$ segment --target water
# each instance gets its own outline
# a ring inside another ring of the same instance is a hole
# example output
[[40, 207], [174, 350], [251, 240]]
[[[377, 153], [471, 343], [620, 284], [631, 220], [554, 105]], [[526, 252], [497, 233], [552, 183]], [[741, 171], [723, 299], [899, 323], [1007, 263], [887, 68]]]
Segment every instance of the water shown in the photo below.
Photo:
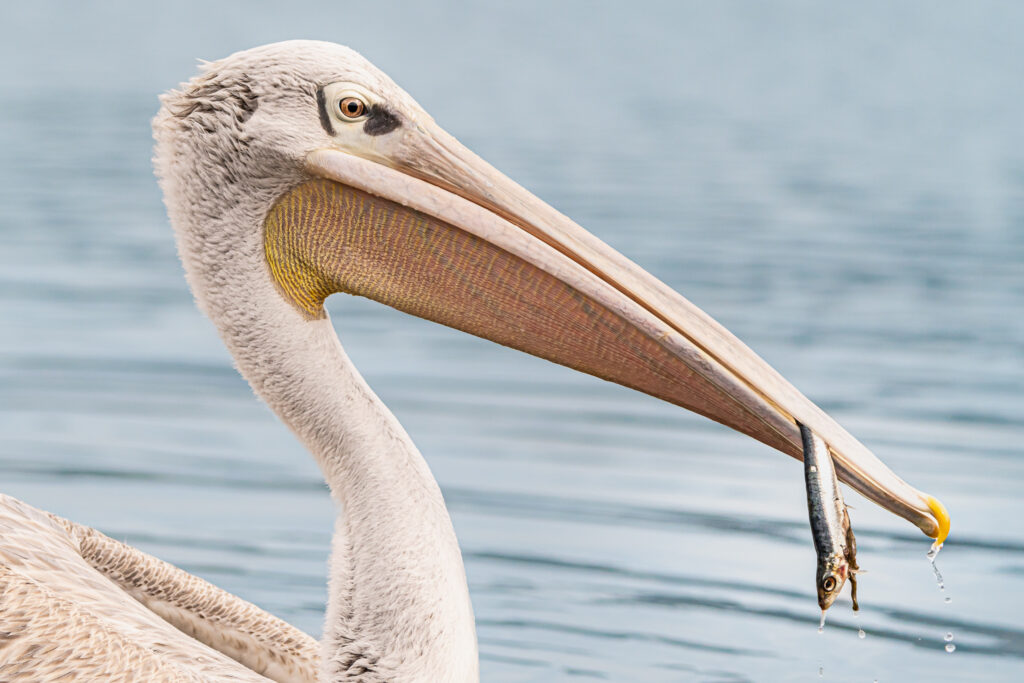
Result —
[[[818, 637], [812, 548], [799, 465], [759, 444], [652, 399], [350, 297], [329, 302], [346, 350], [417, 441], [444, 489], [463, 549], [477, 618], [484, 678], [493, 681], [616, 680], [806, 680], [822, 666], [831, 680], [1013, 680], [1024, 662], [1022, 504], [1024, 421], [1024, 113], [1021, 8], [970, 3], [871, 3], [839, 12], [807, 3], [618, 4], [520, 2], [486, 10], [459, 1], [381, 11], [378, 3], [176, 3], [144, 10], [134, 3], [6, 4], [0, 33], [0, 489], [178, 563], [317, 635], [320, 631], [332, 507], [312, 461], [239, 380], [210, 325], [196, 312], [184, 284], [149, 163], [154, 95], [191, 74], [195, 60], [282, 38], [317, 37], [351, 43], [406, 86], [438, 121], [484, 157], [677, 288], [733, 330], [915, 485], [941, 498], [954, 518], [942, 568], [958, 600], [945, 605], [922, 556], [929, 542], [912, 527], [847, 491], [858, 541], [864, 615], [853, 622], [846, 597], [833, 606], [829, 629]], [[941, 633], [956, 632], [957, 658], [945, 655]]]
[[937, 586], [940, 591], [945, 591], [945, 581], [943, 576], [936, 563], [936, 557], [941, 546], [933, 546], [926, 555], [930, 563], [931, 567]]

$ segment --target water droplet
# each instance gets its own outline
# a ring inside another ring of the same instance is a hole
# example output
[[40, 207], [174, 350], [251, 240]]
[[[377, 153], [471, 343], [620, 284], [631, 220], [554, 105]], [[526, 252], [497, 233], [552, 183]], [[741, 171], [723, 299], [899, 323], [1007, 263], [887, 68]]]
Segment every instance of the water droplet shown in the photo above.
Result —
[[858, 632], [858, 636], [861, 640], [866, 638], [866, 634], [864, 630], [859, 628]]
[[813, 465], [812, 464], [809, 468], [809, 471], [812, 472], [817, 472], [817, 467]]
[[933, 546], [928, 552], [928, 556], [939, 590], [944, 592], [945, 586], [943, 577], [935, 562], [935, 557], [938, 553], [938, 549], [942, 546], [937, 547]]
[[821, 618], [818, 629], [818, 633], [821, 634], [823, 633], [824, 629], [826, 614], [824, 609], [821, 614]]
[[955, 651], [956, 647], [957, 646], [952, 643], [948, 643], [945, 645], [945, 649], [947, 653], [951, 653]]
[[952, 598], [950, 596], [946, 596], [944, 600], [945, 604], [946, 602], [947, 604], [952, 602]]
[[954, 636], [952, 632], [947, 632], [944, 637], [945, 642], [951, 642], [954, 638]]
[[819, 671], [818, 672], [819, 678], [823, 678], [824, 674], [823, 669], [823, 667], [819, 667]]

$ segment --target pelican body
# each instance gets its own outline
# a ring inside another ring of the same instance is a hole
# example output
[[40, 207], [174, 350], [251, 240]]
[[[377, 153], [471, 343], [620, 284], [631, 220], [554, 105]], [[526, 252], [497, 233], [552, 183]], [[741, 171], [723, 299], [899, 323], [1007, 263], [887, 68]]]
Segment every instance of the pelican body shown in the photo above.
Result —
[[[0, 599], [0, 632], [17, 634], [0, 649], [0, 681], [45, 681], [79, 669], [92, 679], [133, 680], [133, 671], [146, 670], [145, 680], [408, 681], [474, 681], [480, 678], [474, 620], [459, 547], [438, 485], [412, 440], [347, 358], [322, 304], [334, 292], [358, 295], [669, 401], [722, 423], [799, 460], [802, 450], [799, 421], [828, 443], [841, 480], [933, 537], [944, 536], [949, 520], [936, 500], [912, 488], [755, 354], [697, 307], [480, 159], [439, 127], [408, 94], [353, 50], [327, 42], [293, 41], [255, 48], [203, 66], [200, 74], [166, 95], [153, 122], [156, 170], [186, 276], [199, 307], [212, 320], [244, 378], [316, 458], [337, 506], [324, 634], [319, 644], [258, 608], [123, 544], [10, 499], [0, 500], [0, 571], [5, 584]], [[47, 620], [32, 613], [66, 615]]]

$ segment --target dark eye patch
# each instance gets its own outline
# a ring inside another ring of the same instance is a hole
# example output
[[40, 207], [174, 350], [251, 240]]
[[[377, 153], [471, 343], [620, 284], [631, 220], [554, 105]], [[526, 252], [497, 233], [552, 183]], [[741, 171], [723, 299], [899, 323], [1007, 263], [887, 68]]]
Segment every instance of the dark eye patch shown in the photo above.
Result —
[[329, 135], [333, 136], [335, 132], [331, 123], [327, 108], [326, 99], [323, 86], [317, 89], [316, 94], [320, 121], [323, 128]]
[[376, 105], [371, 108], [370, 114], [363, 128], [366, 134], [374, 136], [386, 134], [394, 130], [400, 126], [401, 122], [397, 114], [388, 108], [381, 105]]

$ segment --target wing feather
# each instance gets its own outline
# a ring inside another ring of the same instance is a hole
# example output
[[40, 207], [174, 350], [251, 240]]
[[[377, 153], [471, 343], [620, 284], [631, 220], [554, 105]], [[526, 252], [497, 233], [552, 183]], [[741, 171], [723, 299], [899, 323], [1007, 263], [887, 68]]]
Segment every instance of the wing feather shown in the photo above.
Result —
[[182, 681], [205, 680], [315, 683], [319, 666], [318, 645], [313, 638], [254, 605], [176, 567], [91, 529], [39, 510], [0, 493], [0, 681], [110, 680]]

